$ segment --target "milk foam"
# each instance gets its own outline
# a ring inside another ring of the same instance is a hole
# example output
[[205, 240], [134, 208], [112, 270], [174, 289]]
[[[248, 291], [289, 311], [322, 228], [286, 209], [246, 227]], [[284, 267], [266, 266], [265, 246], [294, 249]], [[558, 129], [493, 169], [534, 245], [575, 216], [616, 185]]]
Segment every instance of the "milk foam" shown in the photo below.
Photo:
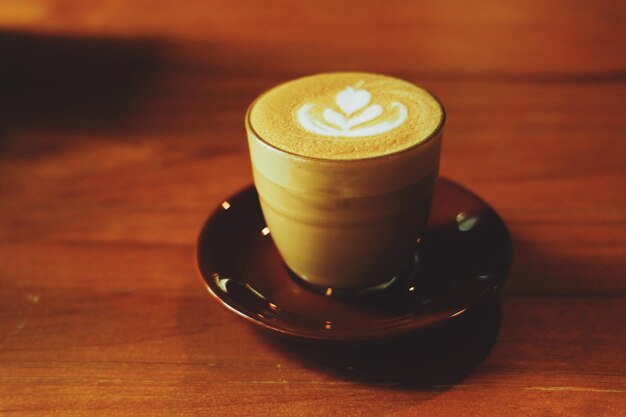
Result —
[[275, 147], [293, 154], [322, 159], [365, 159], [394, 153], [413, 146], [431, 137], [443, 122], [443, 110], [436, 98], [426, 91], [410, 83], [391, 77], [366, 73], [327, 73], [298, 79], [276, 87], [260, 97], [252, 106], [249, 113], [249, 124], [253, 131], [262, 140]]
[[[369, 91], [348, 86], [336, 95], [335, 101], [340, 113], [331, 107], [325, 108], [322, 114], [324, 120], [317, 119], [311, 111], [314, 107], [315, 103], [307, 103], [301, 106], [297, 113], [298, 122], [307, 131], [324, 136], [353, 138], [377, 135], [394, 129], [402, 124], [406, 120], [408, 113], [407, 108], [402, 104], [395, 101], [391, 103], [386, 116], [383, 107], [378, 104], [372, 104], [368, 106], [371, 98]], [[381, 114], [383, 119], [373, 125], [368, 125], [368, 122], [381, 119]]]

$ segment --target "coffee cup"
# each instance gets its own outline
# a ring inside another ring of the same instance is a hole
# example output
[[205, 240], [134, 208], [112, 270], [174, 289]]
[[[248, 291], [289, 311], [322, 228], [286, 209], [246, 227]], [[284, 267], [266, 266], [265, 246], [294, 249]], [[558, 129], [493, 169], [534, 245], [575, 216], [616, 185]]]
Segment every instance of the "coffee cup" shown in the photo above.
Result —
[[381, 287], [395, 280], [414, 256], [416, 245], [426, 226], [438, 171], [445, 112], [439, 100], [428, 91], [400, 79], [371, 73], [344, 72], [313, 75], [282, 84], [259, 96], [249, 107], [246, 117], [246, 127], [255, 184], [268, 231], [286, 264], [296, 276], [311, 285], [322, 288], [353, 290]]

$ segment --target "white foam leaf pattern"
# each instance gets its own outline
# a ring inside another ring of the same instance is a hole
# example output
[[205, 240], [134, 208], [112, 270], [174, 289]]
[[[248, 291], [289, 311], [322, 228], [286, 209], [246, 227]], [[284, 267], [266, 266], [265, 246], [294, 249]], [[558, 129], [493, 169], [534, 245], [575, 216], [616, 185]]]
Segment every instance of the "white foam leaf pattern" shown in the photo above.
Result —
[[323, 116], [326, 121], [339, 127], [343, 129], [348, 125], [348, 121], [347, 121], [346, 117], [334, 110], [329, 108], [324, 110]]
[[[371, 136], [387, 132], [399, 126], [406, 120], [408, 113], [407, 107], [398, 102], [391, 102], [383, 119], [385, 110], [381, 105], [377, 104], [368, 105], [371, 99], [371, 94], [365, 89], [357, 89], [350, 85], [335, 95], [335, 103], [341, 111], [341, 113], [329, 107], [322, 112], [323, 120], [320, 120], [309, 112], [314, 108], [314, 103], [304, 103], [297, 112], [298, 121], [305, 130], [324, 136], [353, 138]], [[382, 119], [379, 123], [362, 125], [376, 120]]]
[[349, 128], [365, 123], [374, 119], [381, 115], [383, 112], [383, 107], [377, 104], [375, 104], [370, 106], [361, 112], [350, 119], [347, 123], [347, 127]]

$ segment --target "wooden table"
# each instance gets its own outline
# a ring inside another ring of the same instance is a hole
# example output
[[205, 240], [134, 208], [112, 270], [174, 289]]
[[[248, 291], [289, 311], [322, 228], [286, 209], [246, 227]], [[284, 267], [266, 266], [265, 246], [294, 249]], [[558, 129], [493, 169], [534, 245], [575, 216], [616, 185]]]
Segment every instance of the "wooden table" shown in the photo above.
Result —
[[[626, 137], [626, 27], [624, 2], [516, 1], [512, 2], [280, 1], [135, 1], [5, 0], [0, 2], [0, 415], [118, 416], [127, 415], [410, 416], [516, 415], [614, 416], [626, 414]], [[196, 236], [207, 214], [226, 197], [252, 182], [243, 127], [244, 110], [255, 96], [276, 83], [309, 73], [348, 69], [375, 71], [402, 77], [436, 91], [448, 109], [441, 173], [469, 187], [493, 205], [507, 222], [514, 241], [514, 263], [501, 300], [501, 319], [496, 305], [484, 315], [410, 345], [382, 348], [353, 348], [358, 365], [350, 365], [350, 354], [282, 342], [250, 327], [210, 299], [196, 275], [193, 256]], [[382, 352], [391, 352], [380, 364], [367, 361]], [[481, 339], [498, 336], [493, 346]]]

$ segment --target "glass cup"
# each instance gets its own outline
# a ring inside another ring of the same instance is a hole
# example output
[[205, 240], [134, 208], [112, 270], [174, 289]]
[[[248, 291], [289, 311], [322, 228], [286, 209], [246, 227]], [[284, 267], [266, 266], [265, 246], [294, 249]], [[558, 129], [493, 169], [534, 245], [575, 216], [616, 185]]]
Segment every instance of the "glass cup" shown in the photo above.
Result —
[[427, 222], [438, 169], [445, 114], [440, 102], [435, 98], [441, 109], [441, 121], [430, 136], [414, 145], [392, 154], [356, 159], [324, 159], [299, 155], [274, 146], [266, 141], [255, 131], [250, 119], [250, 113], [259, 99], [252, 103], [246, 116], [246, 128], [255, 185], [257, 189], [263, 214], [276, 247], [287, 265], [299, 278], [314, 286], [337, 289], [365, 289], [384, 285], [394, 279], [413, 257], [417, 240], [423, 232]]

